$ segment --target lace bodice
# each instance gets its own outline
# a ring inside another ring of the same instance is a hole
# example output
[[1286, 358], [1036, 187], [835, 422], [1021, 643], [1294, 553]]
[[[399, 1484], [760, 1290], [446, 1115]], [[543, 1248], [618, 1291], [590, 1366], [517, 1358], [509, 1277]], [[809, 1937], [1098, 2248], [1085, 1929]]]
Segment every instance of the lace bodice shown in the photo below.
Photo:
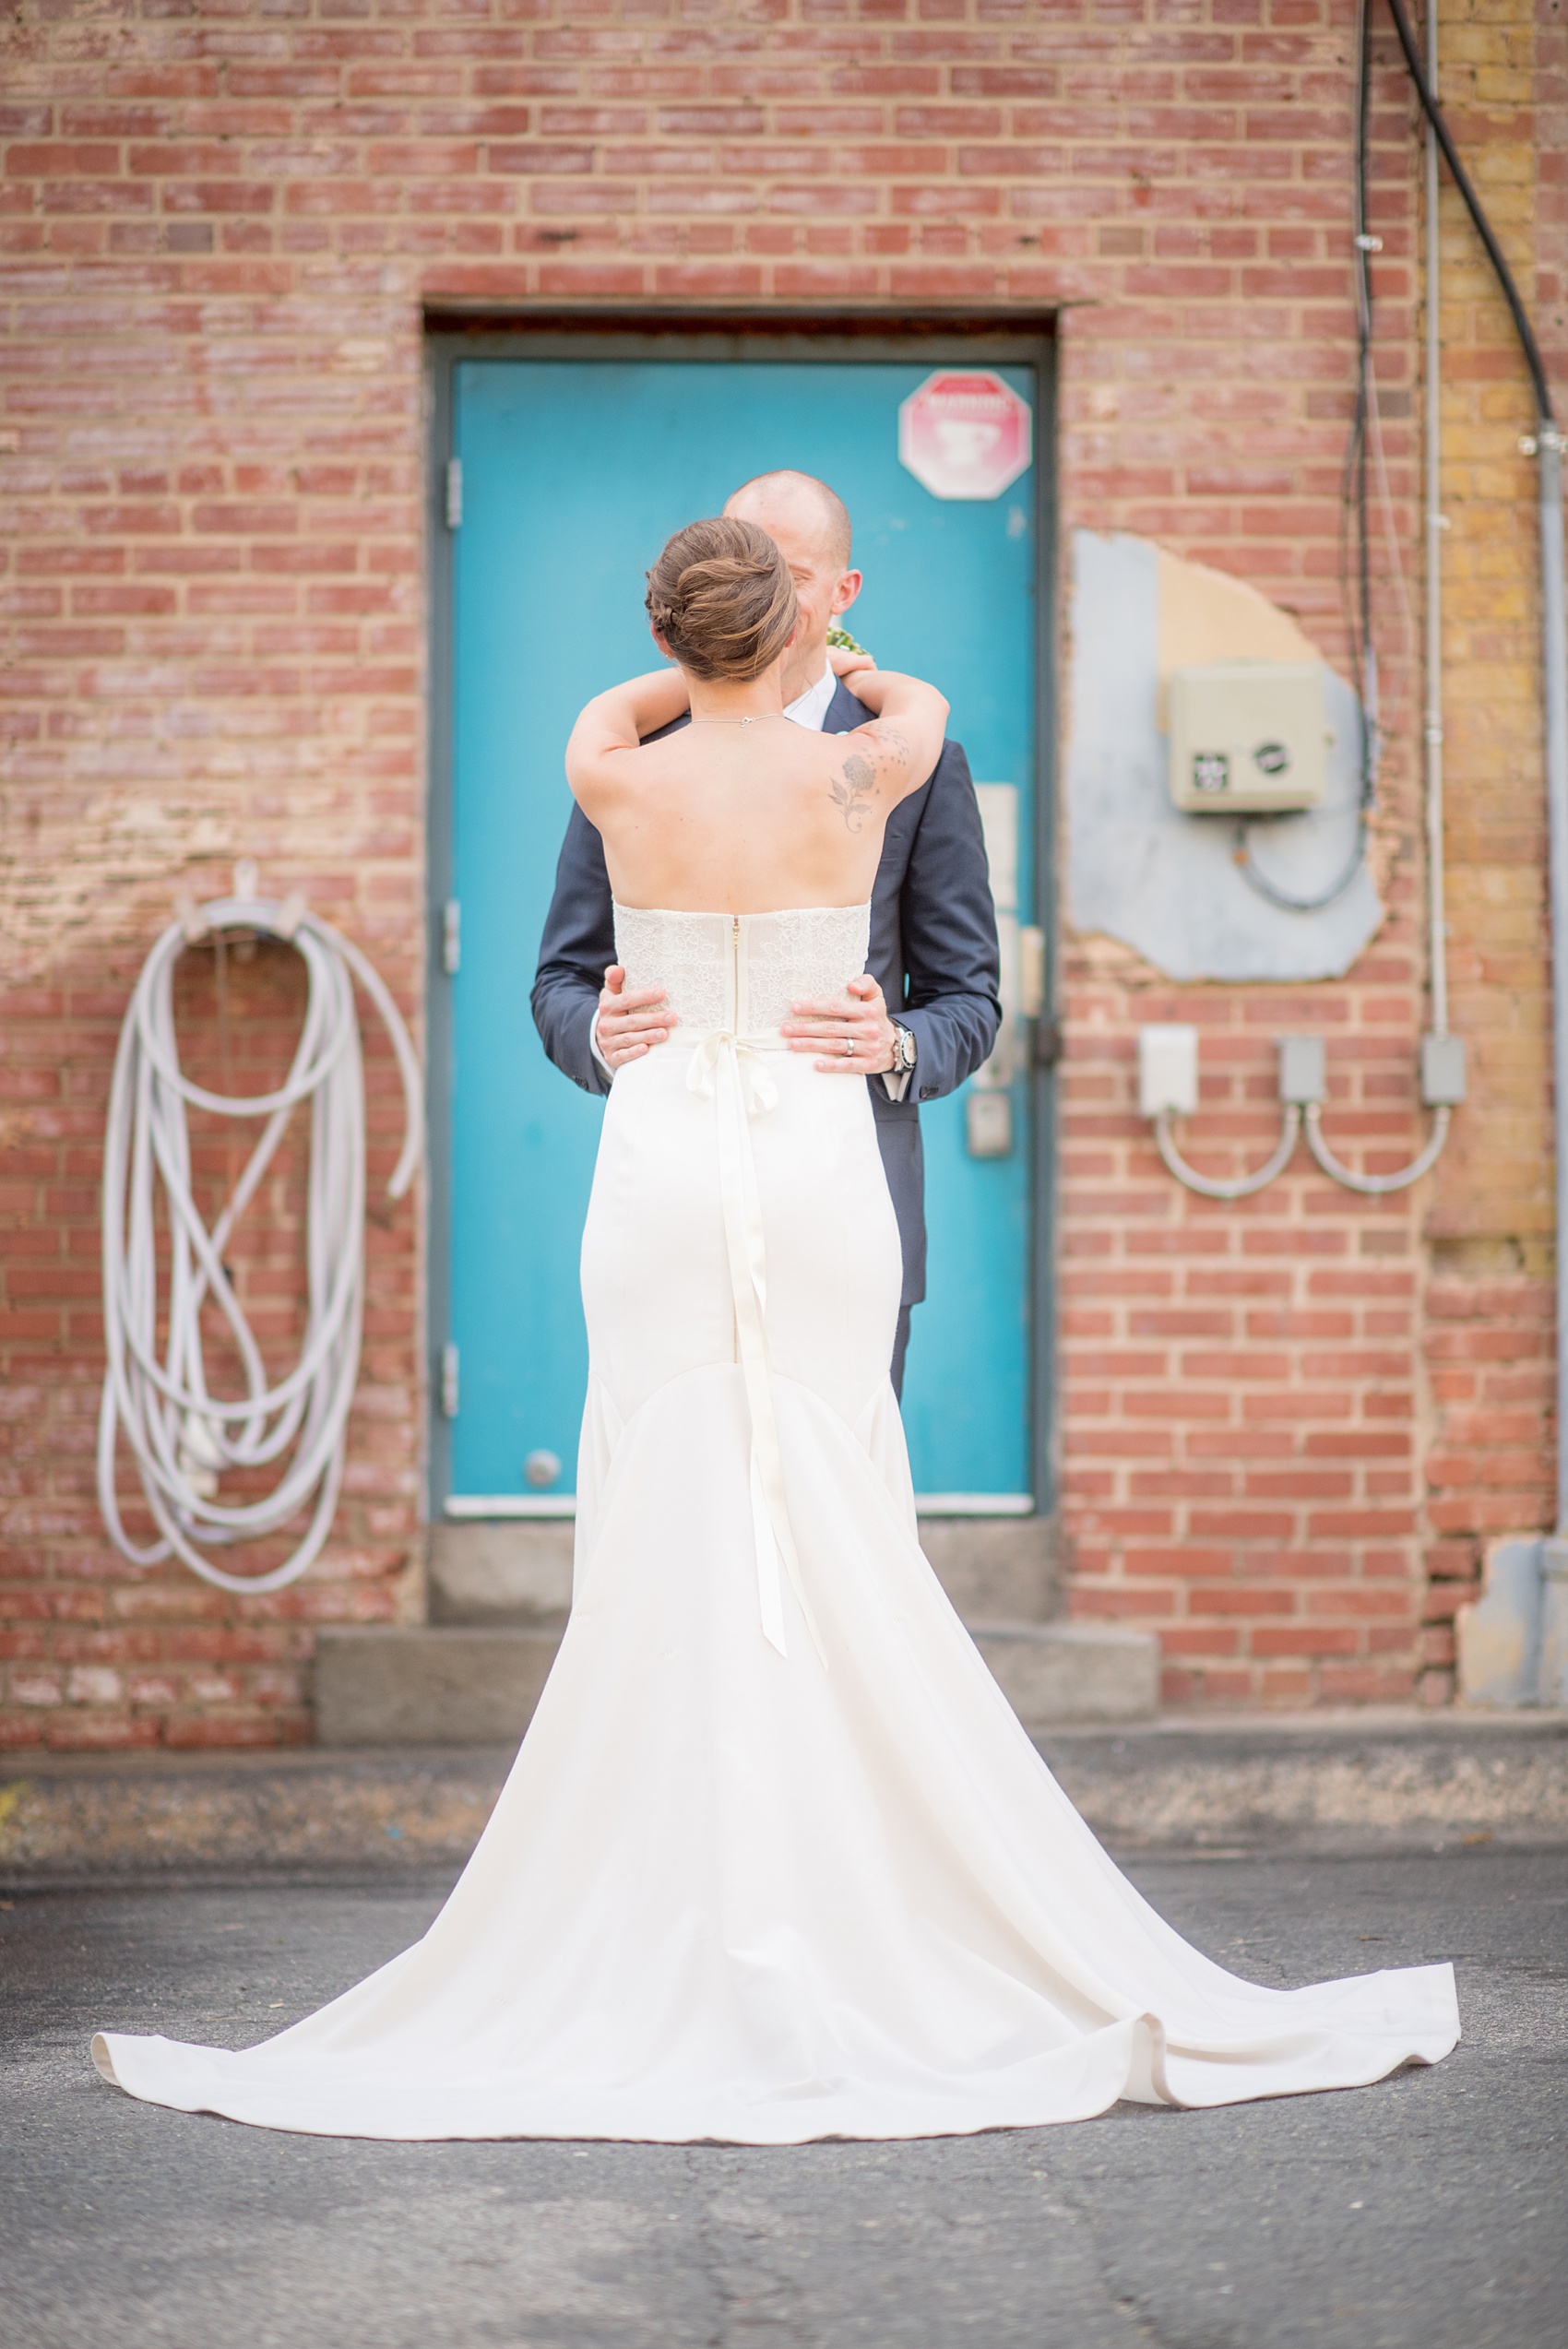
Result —
[[835, 998], [867, 967], [871, 907], [812, 908], [748, 915], [635, 908], [615, 905], [616, 955], [627, 972], [627, 989], [661, 985], [685, 1040], [723, 1029], [743, 1034], [771, 1034], [786, 1020], [795, 1001]]

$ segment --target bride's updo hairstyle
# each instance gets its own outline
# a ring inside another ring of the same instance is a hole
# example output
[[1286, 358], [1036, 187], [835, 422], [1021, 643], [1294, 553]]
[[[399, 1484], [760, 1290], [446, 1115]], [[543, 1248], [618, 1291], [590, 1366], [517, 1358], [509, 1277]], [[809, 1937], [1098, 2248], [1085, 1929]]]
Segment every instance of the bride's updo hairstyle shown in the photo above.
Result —
[[647, 575], [647, 609], [658, 636], [679, 663], [699, 680], [745, 682], [762, 675], [782, 653], [797, 623], [797, 604], [793, 580], [776, 543], [758, 525], [734, 516], [697, 520], [673, 534]]

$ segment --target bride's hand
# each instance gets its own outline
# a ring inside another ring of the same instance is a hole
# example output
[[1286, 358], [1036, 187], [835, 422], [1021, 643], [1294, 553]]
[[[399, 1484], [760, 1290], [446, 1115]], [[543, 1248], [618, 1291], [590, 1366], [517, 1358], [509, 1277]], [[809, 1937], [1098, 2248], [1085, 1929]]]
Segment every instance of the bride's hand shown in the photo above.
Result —
[[875, 718], [881, 714], [886, 695], [887, 680], [869, 656], [847, 654], [833, 651], [828, 658], [837, 666], [841, 659], [852, 663], [851, 672], [838, 671], [850, 691]]
[[838, 647], [830, 647], [827, 651], [828, 665], [835, 676], [851, 684], [851, 690], [858, 690], [852, 682], [856, 679], [874, 673], [876, 667], [874, 657], [865, 651]]

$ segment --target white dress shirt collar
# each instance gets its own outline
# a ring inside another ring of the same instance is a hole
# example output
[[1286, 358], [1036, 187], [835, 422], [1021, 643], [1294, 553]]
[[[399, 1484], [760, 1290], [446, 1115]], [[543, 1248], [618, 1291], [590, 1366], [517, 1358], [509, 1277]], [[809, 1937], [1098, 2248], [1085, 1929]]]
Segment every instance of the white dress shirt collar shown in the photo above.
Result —
[[796, 723], [813, 730], [821, 730], [834, 695], [837, 680], [830, 665], [826, 663], [821, 679], [784, 707], [783, 715]]

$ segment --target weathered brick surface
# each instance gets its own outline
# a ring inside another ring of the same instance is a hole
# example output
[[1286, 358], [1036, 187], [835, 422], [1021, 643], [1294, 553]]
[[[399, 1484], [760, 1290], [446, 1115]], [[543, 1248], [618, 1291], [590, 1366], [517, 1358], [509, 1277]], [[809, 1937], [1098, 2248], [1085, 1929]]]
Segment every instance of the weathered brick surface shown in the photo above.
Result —
[[[1550, 1510], [1550, 1111], [1533, 467], [1516, 447], [1532, 409], [1512, 328], [1455, 194], [1443, 190], [1445, 700], [1452, 1024], [1469, 1039], [1471, 1098], [1435, 1176], [1389, 1202], [1359, 1201], [1321, 1179], [1302, 1151], [1286, 1179], [1239, 1209], [1183, 1198], [1162, 1176], [1134, 1109], [1132, 1026], [1146, 1018], [1192, 1017], [1204, 1030], [1206, 1168], [1229, 1172], [1264, 1157], [1274, 1127], [1266, 1037], [1301, 1029], [1327, 1037], [1333, 1100], [1324, 1122], [1340, 1154], [1374, 1171], [1408, 1160], [1425, 1129], [1414, 1099], [1414, 1039], [1431, 1020], [1423, 933], [1420, 762], [1421, 196], [1420, 161], [1391, 41], [1379, 26], [1373, 154], [1378, 368], [1394, 537], [1408, 582], [1406, 618], [1386, 548], [1378, 549], [1378, 647], [1389, 740], [1375, 851], [1391, 917], [1346, 984], [1304, 990], [1170, 989], [1101, 941], [1070, 944], [1069, 1160], [1068, 1297], [1067, 1466], [1083, 1607], [1162, 1624], [1173, 1699], [1300, 1701], [1450, 1694], [1453, 1609], [1471, 1591], [1488, 1534], [1540, 1524]], [[1339, 113], [1319, 153], [1276, 149], [1258, 184], [1207, 191], [1222, 214], [1182, 223], [1193, 262], [1232, 258], [1227, 282], [1193, 305], [1123, 311], [1108, 350], [1099, 312], [1071, 314], [1065, 483], [1083, 518], [1114, 517], [1248, 577], [1295, 613], [1333, 658], [1346, 657], [1335, 504], [1347, 403], [1348, 197]], [[1553, 356], [1564, 357], [1562, 251], [1561, 33], [1551, 15], [1510, 1], [1443, 9], [1443, 87], [1454, 126]], [[1346, 72], [1302, 32], [1266, 46], [1297, 99], [1346, 100]], [[1262, 341], [1208, 373], [1193, 320], [1218, 332], [1239, 291]], [[1134, 479], [1124, 444], [1133, 417], [1143, 426]]]
[[[1452, 189], [1442, 197], [1444, 252], [1445, 703], [1454, 1024], [1470, 1038], [1473, 1092], [1426, 1221], [1431, 1251], [1423, 1339], [1429, 1569], [1424, 1657], [1440, 1673], [1451, 1665], [1453, 1608], [1473, 1591], [1486, 1539], [1552, 1522], [1555, 1428], [1550, 959], [1540, 737], [1535, 468], [1516, 445], [1534, 416], [1510, 326]], [[1444, 70], [1458, 134], [1479, 157], [1478, 181], [1530, 305], [1562, 416], [1568, 405], [1568, 190], [1564, 177], [1568, 46], [1558, 13], [1544, 0], [1539, 7], [1467, 8], [1456, 18]]]
[[[423, 697], [422, 312], [731, 308], [1060, 314], [1063, 520], [1141, 532], [1253, 581], [1344, 661], [1336, 496], [1350, 392], [1350, 7], [1329, 0], [342, 0], [185, 8], [110, 0], [66, 12], [24, 1], [0, 34], [0, 492], [5, 498], [0, 1062], [0, 1738], [26, 1745], [300, 1738], [314, 1623], [392, 1616], [410, 1602], [420, 1441], [419, 1229], [410, 1204], [374, 1223], [364, 1381], [344, 1506], [323, 1569], [279, 1599], [233, 1602], [172, 1570], [130, 1571], [105, 1545], [91, 1499], [99, 1141], [113, 1038], [133, 974], [181, 884], [208, 895], [244, 852], [357, 937], [413, 1014], [420, 1001]], [[1450, 1616], [1488, 1529], [1540, 1522], [1550, 1433], [1550, 1172], [1532, 475], [1514, 445], [1529, 407], [1502, 308], [1445, 195], [1450, 829], [1455, 1020], [1472, 1039], [1473, 1096], [1437, 1177], [1387, 1203], [1356, 1201], [1299, 1161], [1262, 1199], [1228, 1210], [1192, 1200], [1162, 1173], [1132, 1105], [1134, 1029], [1146, 1017], [1194, 1017], [1205, 1029], [1206, 1104], [1191, 1146], [1215, 1167], [1261, 1156], [1273, 1128], [1270, 1038], [1287, 1026], [1329, 1037], [1335, 1145], [1369, 1167], [1399, 1164], [1422, 1132], [1411, 1075], [1425, 1010], [1415, 638], [1380, 548], [1379, 641], [1389, 743], [1375, 851], [1390, 919], [1346, 982], [1311, 990], [1173, 988], [1105, 940], [1067, 939], [1063, 1205], [1064, 1465], [1078, 1606], [1161, 1628], [1173, 1699], [1299, 1701], [1445, 1692]], [[1556, 352], [1568, 359], [1563, 35], [1550, 0], [1458, 0], [1443, 9], [1445, 78], [1458, 131]], [[1420, 167], [1410, 104], [1380, 23], [1374, 139], [1379, 375], [1394, 537], [1420, 623]], [[272, 1237], [239, 1268], [289, 1336], [297, 1189], [280, 1169]], [[278, 1046], [295, 1013], [280, 966], [235, 972], [232, 1006]], [[194, 962], [188, 1007], [193, 1050], [221, 1050], [209, 967]], [[380, 1163], [395, 1145], [396, 1092], [374, 1059]]]

